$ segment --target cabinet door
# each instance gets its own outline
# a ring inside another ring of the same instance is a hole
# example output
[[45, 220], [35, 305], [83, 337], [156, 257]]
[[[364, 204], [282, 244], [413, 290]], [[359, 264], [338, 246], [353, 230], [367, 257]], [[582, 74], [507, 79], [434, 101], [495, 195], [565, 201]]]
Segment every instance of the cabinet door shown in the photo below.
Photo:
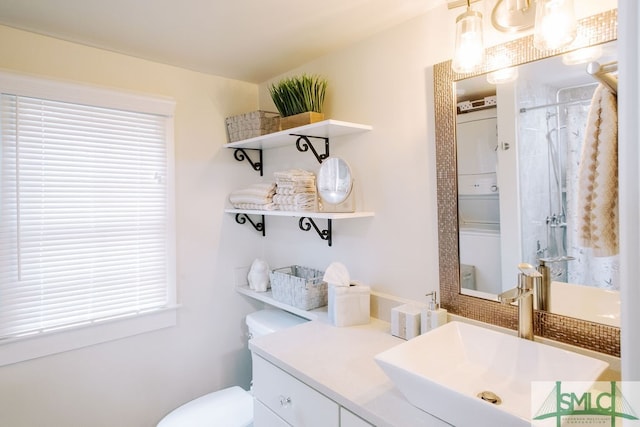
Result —
[[257, 399], [254, 399], [254, 416], [253, 427], [291, 427], [287, 423], [274, 413]]
[[292, 426], [317, 427], [339, 427], [339, 406], [334, 402], [305, 384], [258, 356], [254, 354], [252, 358], [253, 362], [254, 396], [268, 408]]
[[373, 426], [359, 417], [344, 408], [340, 408], [340, 427], [373, 427]]
[[457, 124], [457, 158], [458, 174], [468, 175], [469, 174], [480, 174], [495, 173], [497, 166], [497, 156], [496, 152], [497, 142], [497, 121], [495, 117]]

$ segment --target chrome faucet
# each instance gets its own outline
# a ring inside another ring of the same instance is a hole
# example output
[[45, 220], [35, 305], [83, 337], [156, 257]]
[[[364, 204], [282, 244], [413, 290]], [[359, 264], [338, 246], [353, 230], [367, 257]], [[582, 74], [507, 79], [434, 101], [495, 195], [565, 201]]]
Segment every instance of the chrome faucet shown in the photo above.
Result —
[[533, 340], [534, 335], [533, 330], [533, 306], [534, 282], [538, 281], [542, 278], [542, 274], [537, 271], [532, 265], [526, 263], [522, 263], [517, 266], [520, 271], [518, 277], [518, 283], [517, 287], [504, 292], [498, 295], [498, 299], [503, 303], [512, 303], [516, 302], [518, 305], [518, 337]]
[[537, 270], [541, 275], [541, 280], [536, 281], [535, 294], [535, 308], [539, 310], [549, 311], [551, 300], [551, 291], [552, 273], [550, 264], [562, 262], [566, 262], [574, 260], [575, 258], [571, 256], [558, 256], [560, 257], [538, 258], [538, 265]]
[[541, 275], [541, 280], [538, 281], [538, 287], [535, 292], [536, 300], [535, 307], [539, 310], [549, 311], [550, 299], [551, 272], [548, 263], [553, 262], [553, 260], [546, 258], [539, 258], [537, 270]]

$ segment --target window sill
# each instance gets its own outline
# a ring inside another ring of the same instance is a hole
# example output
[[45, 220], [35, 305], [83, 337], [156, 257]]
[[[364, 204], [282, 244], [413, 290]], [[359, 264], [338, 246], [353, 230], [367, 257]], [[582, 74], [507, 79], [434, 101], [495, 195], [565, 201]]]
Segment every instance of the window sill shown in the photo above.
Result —
[[132, 317], [121, 318], [43, 334], [9, 340], [0, 343], [0, 366], [3, 366], [76, 349], [120, 339], [169, 327], [176, 326], [177, 305], [169, 308], [142, 314]]

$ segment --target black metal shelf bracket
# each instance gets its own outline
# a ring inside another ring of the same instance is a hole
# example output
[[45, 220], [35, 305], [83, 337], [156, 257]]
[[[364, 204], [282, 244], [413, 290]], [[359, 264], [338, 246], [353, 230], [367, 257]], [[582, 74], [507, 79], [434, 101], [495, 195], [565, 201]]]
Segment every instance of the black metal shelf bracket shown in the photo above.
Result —
[[330, 248], [332, 245], [332, 220], [327, 218], [327, 229], [323, 230], [320, 230], [312, 218], [306, 217], [301, 217], [299, 221], [299, 228], [304, 231], [309, 231], [313, 227], [318, 234], [322, 240], [326, 240]]
[[[296, 148], [301, 152], [305, 152], [310, 149], [320, 164], [321, 162], [329, 157], [329, 137], [321, 137], [311, 136], [296, 134], [290, 134], [290, 135], [298, 137], [296, 141]], [[312, 144], [309, 138], [312, 138], [324, 140], [325, 149], [324, 153], [319, 154]]]
[[[254, 170], [259, 172], [261, 177], [263, 174], [263, 166], [262, 149], [250, 149], [236, 148], [234, 152], [234, 158], [238, 161], [242, 161], [247, 160]], [[251, 160], [246, 150], [257, 151], [259, 156], [259, 161], [255, 162]]]
[[248, 221], [252, 225], [256, 231], [261, 232], [263, 237], [265, 236], [265, 216], [261, 215], [261, 222], [254, 222], [247, 214], [243, 213], [237, 213], [235, 217], [235, 221], [239, 224], [244, 224]]

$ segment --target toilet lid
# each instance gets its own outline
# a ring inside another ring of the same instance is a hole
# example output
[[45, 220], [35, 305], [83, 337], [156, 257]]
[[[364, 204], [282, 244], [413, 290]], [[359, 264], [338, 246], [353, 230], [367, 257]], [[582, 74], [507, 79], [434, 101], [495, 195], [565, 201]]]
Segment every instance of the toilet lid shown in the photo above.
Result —
[[265, 335], [287, 328], [309, 321], [308, 320], [279, 309], [265, 309], [250, 313], [246, 317], [246, 324], [253, 337], [256, 337]]
[[167, 415], [161, 420], [157, 427], [209, 427], [214, 426], [237, 427], [244, 427], [251, 426], [253, 419], [253, 397], [241, 387], [235, 386], [208, 394], [184, 404]]

